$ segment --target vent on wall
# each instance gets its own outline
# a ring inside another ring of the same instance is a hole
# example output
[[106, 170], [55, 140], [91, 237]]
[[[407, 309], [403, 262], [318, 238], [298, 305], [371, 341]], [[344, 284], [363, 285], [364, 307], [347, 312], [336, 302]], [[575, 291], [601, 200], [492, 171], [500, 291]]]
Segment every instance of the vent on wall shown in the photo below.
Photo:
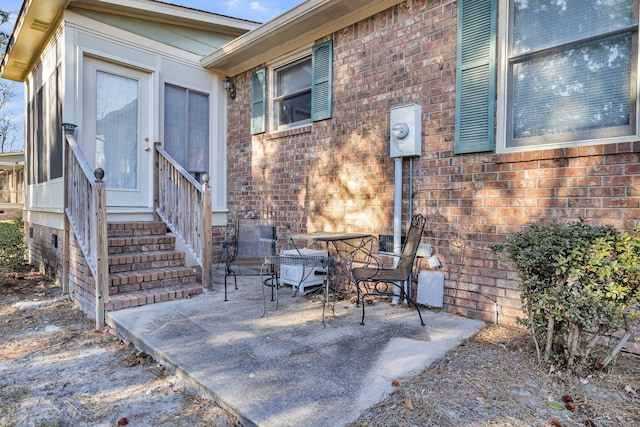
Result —
[[26, 67], [26, 63], [21, 61], [13, 61], [11, 64], [12, 67], [20, 70], [24, 70]]
[[30, 23], [30, 28], [34, 30], [44, 32], [48, 31], [49, 27], [49, 23], [35, 19]]
[[[394, 243], [394, 239], [393, 235], [379, 235], [379, 251], [387, 253], [394, 253], [394, 249], [393, 245]], [[404, 245], [405, 240], [405, 236], [401, 236], [401, 245]]]

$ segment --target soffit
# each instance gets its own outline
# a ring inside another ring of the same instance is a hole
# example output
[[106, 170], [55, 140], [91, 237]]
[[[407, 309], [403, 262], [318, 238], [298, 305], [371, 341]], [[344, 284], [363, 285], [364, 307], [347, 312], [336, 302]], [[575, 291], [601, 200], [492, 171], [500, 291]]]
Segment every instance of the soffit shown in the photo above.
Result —
[[42, 48], [46, 39], [50, 36], [60, 18], [61, 13], [68, 0], [26, 0], [23, 4], [11, 36], [6, 47], [0, 66], [0, 74], [3, 78], [16, 81], [24, 81], [30, 65]]
[[201, 63], [204, 67], [224, 74], [235, 75], [265, 63], [287, 53], [310, 44], [327, 35], [403, 2], [405, 0], [307, 0], [298, 6], [266, 23], [254, 30], [243, 35], [202, 59]]

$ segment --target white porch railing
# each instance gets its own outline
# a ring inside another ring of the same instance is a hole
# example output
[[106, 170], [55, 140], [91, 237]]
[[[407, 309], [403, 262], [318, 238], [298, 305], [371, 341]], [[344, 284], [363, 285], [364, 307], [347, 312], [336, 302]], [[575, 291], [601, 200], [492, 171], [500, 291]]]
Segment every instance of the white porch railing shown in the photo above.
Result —
[[210, 289], [211, 285], [212, 251], [213, 240], [212, 235], [212, 207], [211, 194], [208, 174], [203, 175], [201, 185], [161, 147], [161, 143], [156, 142], [154, 149], [155, 160], [154, 177], [154, 211], [183, 242], [186, 248], [202, 268], [202, 285]]
[[106, 207], [106, 194], [105, 185], [103, 181], [104, 171], [99, 168], [93, 172], [78, 146], [74, 135], [75, 125], [63, 124], [65, 135], [66, 144], [64, 170], [65, 249], [62, 279], [64, 290], [68, 292], [69, 275], [70, 235], [70, 230], [72, 230], [95, 281], [95, 296], [96, 326], [99, 330], [105, 323], [104, 312], [104, 305], [109, 295], [107, 218]]

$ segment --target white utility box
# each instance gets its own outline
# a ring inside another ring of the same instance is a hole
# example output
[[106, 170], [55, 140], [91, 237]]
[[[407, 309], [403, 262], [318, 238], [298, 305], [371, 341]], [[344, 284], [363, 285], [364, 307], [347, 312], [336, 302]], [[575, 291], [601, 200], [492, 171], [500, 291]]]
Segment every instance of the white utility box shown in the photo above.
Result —
[[[280, 265], [280, 284], [291, 285], [294, 289], [298, 288], [298, 291], [304, 294], [306, 288], [313, 287], [324, 284], [327, 273], [326, 268], [318, 267], [306, 267], [294, 265]], [[327, 250], [315, 250], [307, 248], [302, 249], [283, 250], [281, 255], [297, 256], [295, 255], [308, 256], [328, 256]]]
[[421, 156], [422, 136], [422, 126], [421, 122], [422, 112], [422, 107], [417, 104], [407, 104], [407, 105], [392, 107], [390, 110], [390, 157]]
[[418, 278], [418, 285], [416, 302], [431, 307], [443, 307], [444, 279], [444, 274], [439, 272], [427, 271], [420, 271]]

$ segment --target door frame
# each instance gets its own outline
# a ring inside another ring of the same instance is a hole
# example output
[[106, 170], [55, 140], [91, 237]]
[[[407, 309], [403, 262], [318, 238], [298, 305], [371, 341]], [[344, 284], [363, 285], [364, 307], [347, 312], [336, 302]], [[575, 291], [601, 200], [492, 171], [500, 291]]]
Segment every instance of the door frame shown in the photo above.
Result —
[[81, 98], [83, 134], [79, 141], [80, 147], [91, 167], [96, 169], [96, 73], [100, 71], [132, 79], [138, 81], [138, 90], [136, 164], [137, 173], [135, 189], [113, 189], [107, 188], [107, 206], [108, 212], [135, 212], [152, 210], [153, 204], [153, 132], [154, 128], [153, 119], [153, 103], [154, 93], [152, 85], [154, 80], [154, 72], [94, 55], [84, 54], [81, 68], [82, 84], [83, 93]]

